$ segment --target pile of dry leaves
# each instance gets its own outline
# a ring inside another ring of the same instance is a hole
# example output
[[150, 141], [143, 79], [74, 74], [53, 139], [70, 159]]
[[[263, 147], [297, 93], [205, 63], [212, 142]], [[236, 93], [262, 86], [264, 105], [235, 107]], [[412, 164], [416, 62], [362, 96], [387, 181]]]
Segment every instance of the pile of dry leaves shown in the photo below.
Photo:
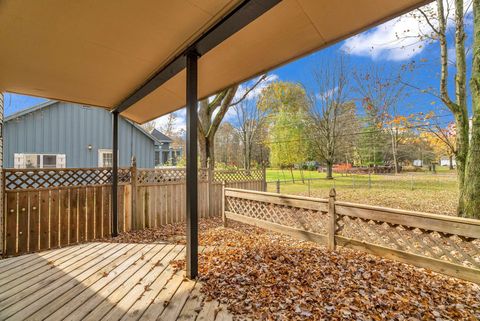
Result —
[[[238, 223], [229, 223], [229, 228], [222, 228], [220, 219], [200, 221], [200, 244], [214, 248], [199, 255], [200, 279], [204, 284], [201, 289], [207, 300], [217, 300], [227, 305], [230, 311], [237, 316], [247, 316], [254, 319], [275, 320], [331, 320], [480, 320], [480, 286], [444, 276], [408, 265], [343, 248], [333, 253], [316, 244], [295, 240], [289, 237]], [[175, 224], [160, 230], [149, 230], [135, 233], [138, 241], [172, 238], [175, 233], [184, 235], [184, 224]], [[174, 261], [174, 267], [184, 268], [184, 261]]]

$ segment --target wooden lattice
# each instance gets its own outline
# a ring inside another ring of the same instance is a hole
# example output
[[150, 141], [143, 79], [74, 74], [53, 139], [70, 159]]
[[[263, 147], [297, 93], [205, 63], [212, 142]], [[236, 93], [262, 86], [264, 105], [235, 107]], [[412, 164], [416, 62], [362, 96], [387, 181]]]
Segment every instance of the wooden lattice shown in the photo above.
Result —
[[323, 235], [327, 235], [327, 226], [328, 220], [327, 213], [317, 210], [290, 206], [236, 197], [226, 196], [225, 199], [225, 211], [261, 220], [299, 229]]
[[[309, 198], [297, 196], [226, 188], [224, 192], [224, 219], [231, 219], [285, 233], [304, 239], [312, 239], [325, 244], [334, 251], [336, 244], [349, 248], [360, 249], [373, 254], [386, 257], [470, 281], [480, 283], [480, 223], [476, 220], [393, 209], [336, 201], [333, 195], [327, 200]], [[327, 237], [318, 239], [318, 234]]]
[[[153, 184], [175, 182], [184, 182], [186, 178], [186, 173], [185, 168], [168, 168], [164, 169], [139, 169], [137, 173], [137, 184]], [[215, 170], [213, 172], [214, 182], [242, 182], [263, 180], [263, 171], [259, 170], [253, 170], [249, 171], [241, 170]], [[207, 180], [209, 171], [206, 169], [198, 169], [198, 178], [200, 181]]]
[[472, 268], [480, 269], [480, 238], [473, 238], [440, 232], [433, 230], [416, 228], [405, 225], [388, 223], [378, 220], [367, 219], [343, 215], [339, 215], [337, 221], [337, 235], [392, 249], [420, 255], [431, 258], [438, 259], [452, 263]]
[[214, 180], [218, 182], [222, 182], [223, 181], [228, 182], [243, 181], [260, 180], [264, 180], [264, 170], [214, 170]]
[[185, 169], [181, 168], [173, 168], [169, 169], [142, 169], [138, 170], [137, 175], [137, 184], [153, 184], [173, 182], [180, 182], [185, 181], [186, 174]]
[[[10, 190], [39, 189], [74, 186], [97, 185], [104, 185], [111, 184], [112, 178], [112, 168], [82, 168], [80, 169], [20, 169], [5, 169], [5, 189]], [[129, 169], [119, 169], [119, 183], [126, 183], [130, 181], [130, 173]]]

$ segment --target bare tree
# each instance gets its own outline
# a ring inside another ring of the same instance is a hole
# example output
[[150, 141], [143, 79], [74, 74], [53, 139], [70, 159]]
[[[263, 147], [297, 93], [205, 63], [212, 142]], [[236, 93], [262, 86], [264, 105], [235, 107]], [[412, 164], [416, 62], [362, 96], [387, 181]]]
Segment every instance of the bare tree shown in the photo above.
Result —
[[354, 71], [354, 77], [356, 84], [356, 90], [361, 95], [362, 103], [368, 118], [367, 121], [372, 123], [374, 128], [386, 130], [384, 131], [389, 134], [390, 141], [391, 153], [395, 170], [395, 174], [399, 172], [398, 157], [398, 148], [401, 138], [402, 126], [406, 125], [407, 118], [399, 114], [398, 110], [398, 106], [405, 95], [405, 90], [406, 86], [402, 79], [402, 70], [396, 72], [392, 71], [389, 75], [384, 68], [373, 65], [362, 72]]
[[155, 130], [156, 124], [155, 120], [151, 120], [153, 121], [150, 121], [144, 124], [142, 124], [142, 128], [149, 133], [153, 131], [154, 128]]
[[256, 105], [255, 101], [251, 100], [245, 100], [234, 107], [237, 119], [236, 132], [242, 143], [243, 155], [243, 166], [248, 171], [251, 167], [253, 145], [258, 142], [261, 127], [264, 125], [267, 113], [265, 110], [260, 110]]
[[241, 145], [240, 140], [234, 127], [230, 122], [222, 122], [215, 136], [215, 145], [216, 155], [215, 155], [217, 164], [222, 163], [226, 167], [240, 167], [242, 163], [241, 155], [239, 155], [239, 150], [241, 150]]
[[311, 95], [312, 106], [309, 113], [309, 134], [312, 139], [312, 147], [314, 156], [320, 160], [325, 162], [327, 166], [327, 179], [333, 179], [333, 165], [336, 161], [337, 151], [343, 139], [347, 138], [349, 117], [352, 111], [355, 112], [355, 108], [354, 104], [348, 102], [348, 94], [349, 86], [345, 63], [343, 59], [339, 59], [336, 63], [322, 66], [314, 70], [313, 74], [316, 85], [317, 94]]
[[229, 108], [238, 104], [244, 100], [253, 89], [266, 79], [265, 74], [256, 80], [253, 85], [245, 90], [241, 96], [241, 97], [234, 101], [236, 95], [240, 87], [239, 85], [235, 85], [220, 92], [211, 99], [207, 98], [199, 102], [198, 118], [199, 122], [198, 127], [198, 135], [201, 167], [206, 168], [207, 166], [213, 169], [215, 164], [214, 141], [216, 133]]
[[177, 117], [175, 112], [171, 112], [173, 113], [168, 114], [167, 119], [167, 123], [166, 121], [165, 125], [160, 126], [160, 131], [167, 136], [173, 139], [173, 137], [170, 137], [176, 135], [175, 130], [176, 121]]

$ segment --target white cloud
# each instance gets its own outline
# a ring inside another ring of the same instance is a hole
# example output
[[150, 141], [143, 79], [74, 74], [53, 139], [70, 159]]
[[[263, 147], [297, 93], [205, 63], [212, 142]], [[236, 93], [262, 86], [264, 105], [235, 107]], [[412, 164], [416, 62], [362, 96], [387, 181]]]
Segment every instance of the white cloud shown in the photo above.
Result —
[[[263, 89], [267, 87], [270, 83], [277, 81], [279, 78], [279, 76], [275, 74], [269, 74], [264, 81], [263, 81], [258, 85], [251, 91], [247, 95], [246, 99], [256, 99], [261, 93]], [[259, 77], [256, 78], [241, 84], [238, 89], [235, 97], [233, 101], [235, 102], [236, 101], [240, 99], [245, 95], [246, 91], [258, 81]]]
[[425, 23], [421, 23], [408, 14], [383, 24], [373, 29], [350, 38], [345, 41], [341, 49], [348, 53], [359, 56], [370, 57], [374, 60], [385, 60], [398, 61], [407, 60], [420, 53], [425, 49], [426, 41], [420, 41], [416, 36], [422, 33], [429, 32], [429, 26]]
[[322, 100], [326, 100], [332, 96], [338, 89], [338, 86], [334, 87], [336, 88], [332, 88], [326, 91], [321, 93], [318, 93], [314, 96], [318, 99]]
[[[424, 51], [427, 44], [427, 40], [420, 40], [419, 35], [429, 35], [433, 31], [424, 19], [419, 19], [419, 13], [415, 12], [416, 18], [412, 12], [389, 21], [379, 26], [348, 39], [342, 45], [341, 50], [354, 55], [372, 58], [374, 60], [378, 60], [401, 61], [410, 59]], [[435, 2], [423, 7], [424, 11], [429, 12], [436, 12], [436, 4]], [[450, 7], [450, 11], [454, 10], [453, 0], [449, 0], [449, 5], [445, 0], [444, 3], [445, 10]], [[453, 11], [449, 12], [448, 27], [453, 27]], [[471, 12], [471, 6], [466, 6], [467, 13]], [[437, 24], [436, 20], [432, 20], [432, 23], [436, 28]], [[468, 24], [469, 17], [468, 13], [466, 19]]]

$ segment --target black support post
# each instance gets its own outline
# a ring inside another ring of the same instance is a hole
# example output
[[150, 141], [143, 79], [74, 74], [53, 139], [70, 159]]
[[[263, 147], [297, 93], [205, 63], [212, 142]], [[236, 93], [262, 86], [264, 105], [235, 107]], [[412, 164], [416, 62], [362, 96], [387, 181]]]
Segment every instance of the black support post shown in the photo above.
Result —
[[118, 236], [118, 192], [117, 194], [118, 188], [118, 118], [119, 114], [116, 110], [112, 112], [113, 124], [113, 129], [112, 164], [112, 198], [111, 196], [112, 204], [112, 237]]
[[197, 180], [198, 175], [197, 154], [197, 121], [198, 117], [197, 102], [197, 66], [198, 54], [194, 51], [186, 53], [186, 214], [187, 220], [186, 233], [187, 237], [186, 260], [186, 274], [189, 279], [195, 279], [198, 274], [198, 205]]

